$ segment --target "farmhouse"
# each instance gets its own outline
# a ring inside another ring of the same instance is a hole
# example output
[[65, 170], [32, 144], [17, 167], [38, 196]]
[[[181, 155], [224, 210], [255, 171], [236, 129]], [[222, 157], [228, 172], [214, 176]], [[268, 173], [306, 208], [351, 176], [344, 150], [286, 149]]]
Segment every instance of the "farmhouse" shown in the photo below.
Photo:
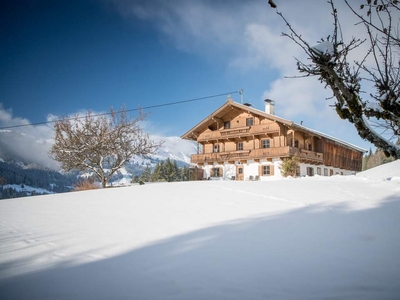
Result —
[[265, 180], [276, 177], [281, 177], [280, 166], [284, 159], [297, 156], [300, 163], [297, 172], [297, 176], [312, 176], [316, 175], [329, 176], [338, 174], [347, 175], [361, 171], [363, 154], [365, 150], [356, 146], [293, 122], [279, 117], [274, 114], [274, 100], [265, 100], [265, 111], [258, 110], [246, 104], [235, 103], [229, 96], [227, 102], [183, 135], [181, 138], [197, 142], [197, 154], [191, 155], [191, 162], [199, 167], [203, 172], [197, 172], [199, 179], [216, 178], [238, 180]]

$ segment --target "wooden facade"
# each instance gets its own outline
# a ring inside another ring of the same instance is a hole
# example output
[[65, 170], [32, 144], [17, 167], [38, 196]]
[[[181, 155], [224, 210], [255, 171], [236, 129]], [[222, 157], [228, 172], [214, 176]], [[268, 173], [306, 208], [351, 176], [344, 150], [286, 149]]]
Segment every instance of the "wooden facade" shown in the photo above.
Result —
[[[362, 149], [290, 121], [236, 102], [229, 99], [226, 103], [182, 136], [182, 138], [198, 142], [198, 153], [191, 156], [191, 162], [200, 166], [211, 166], [209, 176], [218, 177], [221, 173], [216, 168], [229, 164], [236, 166], [236, 172], [232, 177], [238, 179], [244, 176], [240, 172], [241, 164], [258, 163], [258, 173], [250, 176], [259, 176], [265, 175], [261, 169], [269, 165], [269, 170], [277, 168], [270, 163], [295, 156], [299, 158], [300, 163], [315, 166], [321, 166], [356, 172], [361, 171], [363, 154], [364, 150]], [[278, 173], [275, 169], [270, 176]]]

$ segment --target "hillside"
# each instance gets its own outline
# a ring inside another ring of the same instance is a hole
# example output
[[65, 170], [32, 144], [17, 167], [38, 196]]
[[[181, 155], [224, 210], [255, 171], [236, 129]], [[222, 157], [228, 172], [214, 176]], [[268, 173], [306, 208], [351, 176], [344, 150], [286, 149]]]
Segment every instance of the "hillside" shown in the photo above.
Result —
[[400, 235], [400, 182], [392, 179], [400, 176], [400, 169], [396, 161], [355, 176], [312, 177], [256, 182], [215, 181], [135, 185], [130, 187], [60, 194], [0, 201], [0, 232], [2, 239], [0, 246], [0, 295], [7, 299], [270, 299], [397, 299], [400, 294]]
[[[9, 130], [0, 130], [0, 199], [9, 198], [21, 197], [40, 194], [66, 192], [71, 190], [71, 186], [77, 181], [77, 172], [67, 173], [69, 174], [61, 173], [59, 164], [48, 156], [48, 152], [51, 146], [51, 141], [47, 140], [37, 140], [34, 135], [24, 134]], [[169, 137], [153, 136], [152, 139], [159, 141], [165, 141], [163, 145], [155, 155], [150, 155], [146, 158], [135, 156], [121, 168], [120, 172], [114, 175], [109, 185], [129, 185], [133, 176], [136, 175], [140, 176], [144, 169], [148, 166], [152, 168], [159, 162], [168, 158], [177, 161], [178, 165], [182, 166], [190, 163], [190, 155], [196, 152], [195, 144], [189, 141], [183, 140], [178, 137]], [[82, 176], [89, 175], [91, 173], [84, 174], [83, 172]]]

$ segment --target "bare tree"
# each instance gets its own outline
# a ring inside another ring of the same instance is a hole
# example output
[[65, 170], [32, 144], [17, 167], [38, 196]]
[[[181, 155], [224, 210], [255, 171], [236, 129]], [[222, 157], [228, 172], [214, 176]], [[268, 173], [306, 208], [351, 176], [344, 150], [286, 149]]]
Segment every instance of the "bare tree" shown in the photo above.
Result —
[[[311, 46], [291, 25], [281, 12], [277, 12], [289, 28], [289, 33], [282, 33], [304, 50], [310, 60], [306, 63], [297, 60], [298, 70], [306, 76], [318, 76], [320, 81], [332, 90], [333, 96], [336, 100], [334, 106], [338, 115], [354, 124], [359, 136], [383, 150], [386, 156], [391, 156], [397, 159], [400, 158], [400, 147], [394, 143], [400, 135], [400, 60], [399, 15], [400, 9], [398, 0], [365, 0], [365, 4], [355, 9], [348, 1], [344, 0], [347, 6], [360, 21], [354, 26], [365, 26], [366, 39], [353, 37], [349, 42], [345, 42], [339, 20], [338, 13], [333, 0], [329, 0], [333, 18], [333, 33], [329, 36], [320, 40], [316, 46]], [[351, 61], [350, 54], [361, 45], [368, 46], [363, 56], [357, 61]], [[371, 84], [373, 92], [365, 92]]]
[[100, 179], [103, 189], [113, 174], [123, 166], [132, 156], [137, 155], [143, 156], [154, 153], [161, 146], [163, 142], [155, 142], [151, 140], [148, 135], [143, 132], [139, 123], [145, 119], [145, 115], [140, 110], [138, 116], [133, 119], [128, 118], [125, 107], [116, 113], [111, 107], [109, 117], [105, 114], [99, 116], [95, 116], [90, 112], [83, 118], [76, 117], [72, 119], [66, 118], [56, 122], [54, 126], [55, 136], [55, 142], [50, 151], [50, 155], [56, 160], [60, 162], [63, 170], [68, 171], [75, 169], [82, 171], [90, 170]]

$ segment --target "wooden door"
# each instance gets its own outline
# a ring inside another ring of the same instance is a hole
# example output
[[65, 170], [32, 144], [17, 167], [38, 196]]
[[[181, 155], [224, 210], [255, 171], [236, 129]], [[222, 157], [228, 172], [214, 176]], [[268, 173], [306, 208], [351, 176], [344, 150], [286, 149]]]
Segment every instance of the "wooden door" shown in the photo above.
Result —
[[244, 171], [243, 166], [239, 165], [241, 166], [237, 166], [236, 169], [236, 180], [238, 180], [243, 181], [244, 179]]

